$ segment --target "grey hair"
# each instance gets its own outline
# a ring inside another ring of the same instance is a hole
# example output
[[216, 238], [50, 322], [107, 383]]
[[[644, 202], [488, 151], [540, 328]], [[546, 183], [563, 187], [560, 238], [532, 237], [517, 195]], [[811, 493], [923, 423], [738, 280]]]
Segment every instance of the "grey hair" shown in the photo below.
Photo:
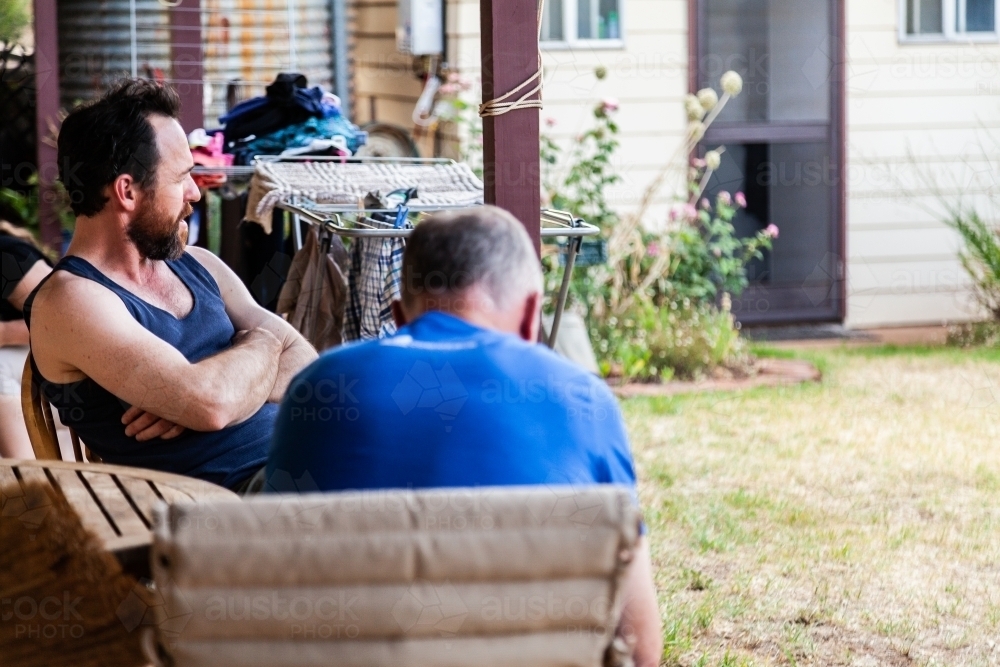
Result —
[[480, 286], [496, 307], [502, 310], [533, 292], [542, 293], [543, 279], [538, 254], [524, 226], [510, 213], [493, 205], [457, 212], [438, 213], [419, 223], [407, 241], [403, 263], [403, 302], [409, 306], [423, 295], [458, 294], [474, 286]]

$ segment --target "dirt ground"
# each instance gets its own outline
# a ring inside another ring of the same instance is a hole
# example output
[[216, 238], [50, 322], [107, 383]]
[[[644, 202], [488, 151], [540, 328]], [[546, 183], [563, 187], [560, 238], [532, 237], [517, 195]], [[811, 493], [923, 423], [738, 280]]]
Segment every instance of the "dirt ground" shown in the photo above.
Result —
[[1000, 353], [937, 349], [856, 348], [800, 352], [824, 371], [823, 383], [728, 393], [629, 399], [622, 404], [630, 427], [654, 558], [664, 627], [666, 665], [932, 665], [963, 666], [1000, 665], [1000, 410]]

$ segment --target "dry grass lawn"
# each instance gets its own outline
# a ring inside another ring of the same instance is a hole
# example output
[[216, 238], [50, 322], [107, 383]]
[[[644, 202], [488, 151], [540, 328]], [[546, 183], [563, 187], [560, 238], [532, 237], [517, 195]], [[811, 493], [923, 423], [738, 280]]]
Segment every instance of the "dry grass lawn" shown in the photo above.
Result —
[[630, 427], [651, 540], [664, 625], [665, 665], [925, 665], [970, 666], [1000, 665], [1000, 358], [999, 352], [876, 348], [815, 353], [810, 356], [826, 373], [821, 385], [626, 401], [623, 407]]

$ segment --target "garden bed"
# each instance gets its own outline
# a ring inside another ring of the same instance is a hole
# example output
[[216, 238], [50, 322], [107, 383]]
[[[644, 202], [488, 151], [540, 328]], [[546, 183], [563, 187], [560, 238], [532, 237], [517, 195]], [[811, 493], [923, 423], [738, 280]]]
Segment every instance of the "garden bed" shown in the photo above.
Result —
[[661, 396], [697, 392], [737, 391], [761, 387], [769, 387], [819, 381], [822, 377], [821, 373], [812, 363], [802, 360], [765, 358], [756, 360], [752, 366], [749, 373], [740, 377], [711, 377], [695, 381], [684, 381], [676, 380], [664, 383], [630, 383], [615, 385], [613, 380], [609, 381], [619, 399], [640, 396]]

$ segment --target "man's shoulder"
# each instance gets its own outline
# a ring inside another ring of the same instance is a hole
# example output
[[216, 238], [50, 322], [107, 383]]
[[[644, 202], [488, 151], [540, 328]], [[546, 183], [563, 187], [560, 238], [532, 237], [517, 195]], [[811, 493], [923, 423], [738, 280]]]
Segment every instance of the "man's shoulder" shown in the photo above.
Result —
[[368, 340], [349, 343], [321, 352], [317, 358], [299, 373], [297, 379], [305, 379], [318, 380], [331, 374], [342, 374], [346, 372], [356, 371], [372, 372], [371, 363], [379, 361], [381, 356], [384, 361], [384, 356], [379, 354], [382, 340]]
[[94, 281], [67, 271], [57, 270], [48, 275], [38, 287], [32, 302], [32, 312], [43, 312], [50, 308], [64, 315], [83, 309], [91, 309], [98, 306], [120, 302], [109, 289]]
[[560, 355], [543, 344], [535, 343], [529, 343], [518, 339], [509, 342], [500, 353], [509, 358], [516, 368], [520, 368], [527, 374], [532, 374], [557, 379], [579, 385], [585, 385], [604, 390], [611, 394], [605, 382], [598, 376], [579, 365]]

